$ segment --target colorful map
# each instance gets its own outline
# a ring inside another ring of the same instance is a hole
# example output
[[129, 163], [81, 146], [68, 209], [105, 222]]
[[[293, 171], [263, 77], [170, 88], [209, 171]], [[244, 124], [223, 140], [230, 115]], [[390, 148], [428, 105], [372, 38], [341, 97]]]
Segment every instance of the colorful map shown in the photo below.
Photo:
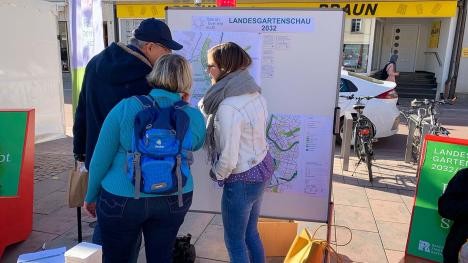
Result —
[[261, 85], [260, 80], [261, 55], [262, 41], [258, 33], [247, 33], [239, 34], [232, 32], [206, 32], [184, 31], [174, 31], [173, 38], [185, 47], [177, 53], [185, 57], [192, 65], [193, 77], [192, 95], [190, 103], [195, 106], [204, 95], [211, 85], [211, 80], [206, 72], [207, 62], [207, 51], [212, 47], [218, 44], [226, 42], [233, 42], [244, 48], [251, 57], [253, 61], [252, 65], [249, 67], [249, 71], [255, 79], [257, 84]]
[[299, 154], [299, 139], [298, 132], [300, 132], [300, 121], [297, 116], [291, 116], [291, 117], [272, 115], [270, 118], [267, 128], [267, 137], [270, 147], [270, 151], [274, 159], [275, 167], [275, 172], [270, 183], [270, 187], [273, 192], [283, 192], [287, 190], [290, 190], [291, 186], [289, 183], [296, 179], [298, 174], [298, 165], [297, 161]]
[[331, 158], [329, 154], [317, 151], [326, 145], [326, 140], [320, 139], [332, 132], [324, 127], [332, 126], [324, 118], [311, 116], [284, 114], [272, 114], [268, 123], [266, 134], [272, 156], [273, 156], [275, 165], [275, 172], [268, 187], [269, 191], [279, 193], [285, 192], [298, 193], [303, 193], [315, 196], [323, 196], [328, 194], [327, 188]]

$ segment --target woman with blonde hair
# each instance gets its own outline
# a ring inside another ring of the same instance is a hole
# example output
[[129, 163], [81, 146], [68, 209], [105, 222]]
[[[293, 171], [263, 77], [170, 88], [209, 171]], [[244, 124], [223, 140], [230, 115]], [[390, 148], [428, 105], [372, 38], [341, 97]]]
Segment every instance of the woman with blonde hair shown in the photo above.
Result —
[[[134, 122], [135, 118], [144, 108], [137, 97], [131, 97], [122, 101], [113, 108], [104, 121], [90, 165], [88, 190], [85, 200], [84, 209], [94, 218], [97, 213], [98, 222], [102, 230], [102, 242], [104, 262], [116, 263], [129, 261], [132, 249], [141, 231], [144, 236], [147, 262], [163, 263], [172, 262], [172, 251], [178, 231], [191, 204], [193, 189], [193, 180], [189, 170], [184, 174], [187, 179], [180, 194], [157, 194], [139, 193], [139, 198], [135, 199], [135, 187], [127, 176], [127, 154], [133, 150]], [[191, 72], [188, 62], [180, 55], [169, 54], [159, 58], [147, 78], [153, 88], [148, 96], [162, 109], [171, 107], [182, 100], [188, 101], [192, 83]], [[186, 152], [196, 150], [202, 147], [205, 136], [205, 124], [202, 113], [197, 109], [186, 105], [181, 108], [189, 118], [188, 129], [182, 140], [182, 150]]]
[[268, 114], [266, 102], [261, 93], [261, 89], [246, 69], [252, 64], [252, 59], [241, 47], [234, 43], [230, 42], [215, 46], [208, 51], [207, 60], [207, 71], [213, 84], [199, 104], [203, 112], [208, 119], [207, 128], [207, 139], [205, 144], [212, 162], [210, 177], [224, 187], [221, 203], [225, 242], [231, 262], [238, 263], [250, 262], [261, 263], [266, 261], [264, 251], [257, 228], [257, 224], [261, 206], [264, 189], [273, 172], [273, 160], [269, 152], [265, 134]]

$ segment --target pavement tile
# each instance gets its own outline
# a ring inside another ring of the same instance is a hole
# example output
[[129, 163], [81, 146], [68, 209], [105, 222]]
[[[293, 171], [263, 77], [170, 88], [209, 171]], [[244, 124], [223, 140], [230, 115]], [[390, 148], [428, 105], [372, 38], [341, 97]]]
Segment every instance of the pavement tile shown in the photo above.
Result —
[[64, 207], [68, 207], [67, 203], [66, 205], [67, 200], [66, 196], [66, 192], [58, 191], [49, 194], [45, 197], [37, 200], [34, 200], [34, 212], [44, 214], [49, 214]]
[[353, 177], [350, 175], [348, 176], [344, 175], [343, 177], [345, 185], [346, 184], [358, 186], [360, 186], [360, 185], [357, 178]]
[[402, 203], [378, 200], [373, 200], [371, 199], [369, 200], [374, 217], [376, 221], [383, 221], [401, 223], [410, 223], [410, 214], [407, 209], [405, 205]]
[[367, 199], [367, 196], [364, 189], [361, 187], [353, 185], [350, 185], [345, 182], [344, 184], [337, 183], [333, 183], [333, 195], [335, 204], [343, 205], [347, 205], [361, 207], [369, 207], [369, 203]]
[[[77, 227], [73, 227], [67, 231], [63, 233], [59, 236], [46, 244], [47, 248], [51, 248], [64, 246], [68, 249], [78, 244], [78, 236]], [[85, 242], [92, 242], [92, 238], [94, 230], [94, 229], [83, 223], [82, 228], [82, 240]]]
[[378, 232], [372, 213], [372, 212], [369, 208], [340, 205], [334, 205], [335, 211], [335, 223], [338, 225], [346, 226], [354, 230], [362, 230], [372, 232]]
[[[298, 225], [298, 229], [297, 234], [300, 234], [304, 228], [308, 228], [312, 235], [317, 230], [315, 237], [319, 239], [326, 240], [327, 238], [327, 228], [325, 223], [310, 222], [302, 221], [294, 221], [299, 224]], [[333, 234], [334, 228], [332, 228], [332, 232], [331, 237], [332, 241], [335, 241], [335, 235]]]
[[55, 234], [59, 235], [69, 230], [74, 227], [76, 228], [77, 223], [76, 220], [70, 220], [76, 217], [76, 210], [67, 207], [63, 209], [59, 209], [47, 215], [39, 214], [34, 214], [33, 226], [33, 230], [38, 231]]
[[209, 223], [212, 225], [213, 225], [223, 226], [222, 216], [220, 214], [216, 214], [213, 218], [213, 220]]
[[414, 197], [415, 191], [399, 190], [400, 197], [403, 201], [405, 205], [410, 213], [411, 215], [414, 204]]
[[58, 191], [66, 191], [67, 189], [67, 183], [61, 180], [57, 180], [47, 179], [49, 180], [45, 180], [34, 183], [34, 199], [37, 200], [43, 198], [52, 193]]
[[369, 199], [382, 200], [396, 202], [402, 202], [401, 198], [399, 197], [399, 193], [397, 190], [393, 189], [383, 188], [378, 188], [375, 187], [371, 188], [366, 188], [365, 190]]
[[335, 182], [343, 183], [344, 181], [344, 179], [342, 175], [334, 173], [332, 176], [332, 181]]
[[377, 221], [377, 224], [379, 232], [384, 248], [397, 251], [405, 251], [407, 239], [409, 228], [409, 224], [395, 223], [391, 222]]
[[207, 258], [215, 260], [224, 261], [229, 261], [229, 257], [225, 246], [224, 239], [223, 227], [218, 225], [211, 225], [211, 223], [200, 237], [195, 244], [196, 249], [198, 257], [203, 258]]
[[414, 176], [410, 176], [398, 174], [396, 174], [395, 177], [396, 177], [396, 181], [399, 186], [401, 186], [402, 187], [398, 189], [407, 190], [415, 190], [416, 188], [417, 178]]
[[[338, 246], [337, 250], [339, 254], [343, 255], [347, 258], [344, 258], [345, 262], [359, 262], [376, 263], [380, 263], [387, 262], [386, 256], [378, 233], [369, 232], [356, 230], [352, 230], [352, 239], [350, 243], [345, 246]], [[338, 242], [341, 243], [346, 242], [350, 237], [344, 237], [338, 236]]]
[[387, 257], [388, 263], [403, 263], [405, 262], [404, 257], [404, 252], [391, 250], [385, 249], [385, 252]]
[[214, 214], [189, 212], [186, 216], [184, 220], [184, 222], [179, 230], [178, 236], [179, 235], [184, 235], [190, 233], [192, 236], [191, 242], [193, 245], [196, 241], [201, 235], [205, 229], [212, 220], [214, 216]]
[[36, 231], [32, 231], [31, 235], [30, 235], [26, 241], [11, 245], [7, 247], [1, 259], [3, 263], [11, 263], [16, 262], [19, 255], [27, 253], [31, 253], [36, 251], [40, 249], [43, 245], [45, 243], [56, 238], [58, 236], [54, 234], [44, 233]]

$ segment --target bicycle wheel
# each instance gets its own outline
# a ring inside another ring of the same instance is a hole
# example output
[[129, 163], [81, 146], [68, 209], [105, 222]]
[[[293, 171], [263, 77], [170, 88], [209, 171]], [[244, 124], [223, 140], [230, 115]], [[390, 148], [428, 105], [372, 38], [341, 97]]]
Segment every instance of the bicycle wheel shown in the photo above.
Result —
[[367, 166], [369, 178], [370, 183], [371, 182], [373, 181], [372, 166], [372, 153], [368, 142], [364, 142], [363, 145], [364, 143], [365, 161]]

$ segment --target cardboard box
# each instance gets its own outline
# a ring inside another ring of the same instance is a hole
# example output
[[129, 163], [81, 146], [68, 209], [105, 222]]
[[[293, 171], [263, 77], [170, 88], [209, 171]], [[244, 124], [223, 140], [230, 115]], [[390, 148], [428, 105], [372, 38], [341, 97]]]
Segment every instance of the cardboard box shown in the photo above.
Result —
[[101, 246], [92, 243], [82, 242], [65, 252], [65, 263], [102, 263], [102, 250]]
[[287, 255], [288, 251], [296, 236], [297, 235], [298, 225], [297, 223], [292, 221], [271, 219], [261, 218], [263, 219], [259, 219], [258, 226], [259, 233], [264, 247], [266, 256], [269, 257], [283, 257]]

